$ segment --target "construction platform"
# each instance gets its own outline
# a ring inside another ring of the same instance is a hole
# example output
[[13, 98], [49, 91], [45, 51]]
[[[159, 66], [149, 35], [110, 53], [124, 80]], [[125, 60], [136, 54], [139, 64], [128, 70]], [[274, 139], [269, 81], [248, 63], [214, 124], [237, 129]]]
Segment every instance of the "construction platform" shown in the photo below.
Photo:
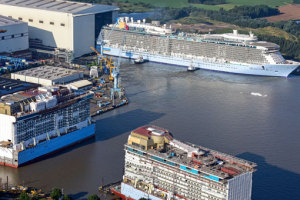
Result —
[[102, 76], [102, 82], [97, 81], [95, 84], [97, 86], [95, 86], [90, 90], [94, 92], [94, 96], [91, 100], [90, 105], [90, 112], [91, 116], [95, 116], [109, 111], [124, 105], [128, 104], [128, 100], [126, 96], [125, 97], [125, 92], [124, 88], [120, 88], [120, 92], [115, 92], [114, 96], [113, 94], [112, 96], [113, 81], [109, 80], [107, 75], [103, 75], [105, 76]]

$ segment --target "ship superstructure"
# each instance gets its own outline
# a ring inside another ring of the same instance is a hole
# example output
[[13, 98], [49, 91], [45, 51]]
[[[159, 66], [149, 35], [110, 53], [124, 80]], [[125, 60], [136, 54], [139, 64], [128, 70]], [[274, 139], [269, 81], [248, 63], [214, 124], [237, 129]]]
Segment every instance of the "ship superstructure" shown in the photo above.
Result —
[[0, 164], [13, 167], [17, 167], [53, 152], [71, 145], [95, 135], [95, 125], [91, 122], [89, 101], [92, 97], [92, 94], [79, 91], [73, 91], [63, 86], [50, 86], [48, 87], [40, 87], [36, 89], [32, 89], [27, 91], [21, 91], [13, 94], [2, 96], [0, 102]]
[[114, 187], [112, 191], [124, 199], [138, 199], [142, 198], [155, 200], [164, 199], [189, 199], [198, 200], [202, 199], [209, 200], [250, 200], [252, 188], [252, 175], [257, 165], [254, 163], [201, 146], [182, 142], [173, 138], [168, 130], [158, 127], [150, 125], [151, 126], [144, 126], [132, 131], [125, 146], [125, 164], [123, 180], [120, 187]]
[[172, 29], [166, 25], [162, 25], [157, 21], [147, 24], [145, 20], [136, 22], [131, 18], [120, 18], [117, 25], [109, 25], [103, 28], [99, 36], [97, 43], [104, 54], [136, 59], [142, 55], [144, 60], [189, 67], [192, 66], [196, 68], [234, 73], [269, 76], [281, 76], [286, 77], [299, 67], [299, 63], [285, 60], [279, 52], [280, 47], [273, 43], [262, 41], [258, 41], [257, 37], [252, 33], [246, 34], [240, 34], [235, 29], [233, 33], [217, 34], [201, 34], [175, 33]]

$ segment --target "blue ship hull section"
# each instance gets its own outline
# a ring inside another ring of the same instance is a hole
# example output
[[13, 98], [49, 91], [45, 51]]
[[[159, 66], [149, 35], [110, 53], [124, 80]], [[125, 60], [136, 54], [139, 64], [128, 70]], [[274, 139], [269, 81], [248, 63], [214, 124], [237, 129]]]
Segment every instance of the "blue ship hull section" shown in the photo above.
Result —
[[95, 135], [95, 124], [92, 124], [88, 126], [70, 133], [54, 138], [50, 140], [47, 140], [38, 144], [34, 147], [27, 149], [18, 153], [18, 164], [19, 166], [39, 158], [51, 153], [55, 152], [68, 146], [70, 146], [81, 141], [91, 137]]
[[173, 65], [189, 67], [192, 63], [193, 67], [208, 70], [241, 74], [251, 75], [268, 76], [287, 77], [300, 66], [296, 64], [267, 64], [257, 65], [245, 64], [225, 63], [213, 62], [197, 60], [165, 55], [161, 55], [157, 54], [158, 55], [151, 54], [147, 52], [139, 53], [141, 52], [127, 51], [122, 51], [121, 49], [108, 47], [105, 46], [104, 54], [115, 56], [120, 56], [125, 58], [134, 59], [138, 58], [139, 56], [143, 56], [144, 60], [153, 62], [164, 63]]

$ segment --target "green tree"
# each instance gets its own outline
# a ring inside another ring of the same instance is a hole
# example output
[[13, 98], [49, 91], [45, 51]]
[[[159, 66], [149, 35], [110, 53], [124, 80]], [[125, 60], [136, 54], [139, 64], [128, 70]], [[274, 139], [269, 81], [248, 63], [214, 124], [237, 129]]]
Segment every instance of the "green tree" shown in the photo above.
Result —
[[64, 196], [63, 200], [71, 200], [71, 199], [68, 195], [64, 195]]
[[36, 194], [32, 196], [31, 200], [39, 200], [39, 198], [37, 194]]
[[145, 198], [141, 198], [138, 200], [148, 200]]
[[55, 200], [59, 200], [59, 199], [62, 195], [62, 193], [60, 189], [58, 188], [53, 188], [50, 194], [50, 197]]
[[100, 198], [95, 194], [90, 196], [89, 195], [88, 200], [100, 200]]
[[20, 200], [31, 200], [31, 199], [26, 192], [22, 192], [19, 197]]

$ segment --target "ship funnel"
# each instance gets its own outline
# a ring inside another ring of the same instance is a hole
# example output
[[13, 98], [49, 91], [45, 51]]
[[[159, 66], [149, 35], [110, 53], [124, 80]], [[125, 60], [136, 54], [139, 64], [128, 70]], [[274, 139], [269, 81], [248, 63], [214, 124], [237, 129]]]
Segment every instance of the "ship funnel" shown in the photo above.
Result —
[[137, 23], [140, 24], [141, 24], [141, 20], [137, 20]]
[[128, 23], [129, 19], [129, 17], [125, 17], [125, 22]]
[[131, 23], [135, 22], [134, 21], [132, 16], [130, 19], [131, 19]]
[[236, 35], [238, 35], [238, 30], [233, 30], [233, 34]]
[[143, 23], [145, 24], [146, 23], [146, 19], [143, 19]]
[[254, 36], [255, 35], [251, 32], [253, 31], [250, 31], [249, 34], [252, 39]]

